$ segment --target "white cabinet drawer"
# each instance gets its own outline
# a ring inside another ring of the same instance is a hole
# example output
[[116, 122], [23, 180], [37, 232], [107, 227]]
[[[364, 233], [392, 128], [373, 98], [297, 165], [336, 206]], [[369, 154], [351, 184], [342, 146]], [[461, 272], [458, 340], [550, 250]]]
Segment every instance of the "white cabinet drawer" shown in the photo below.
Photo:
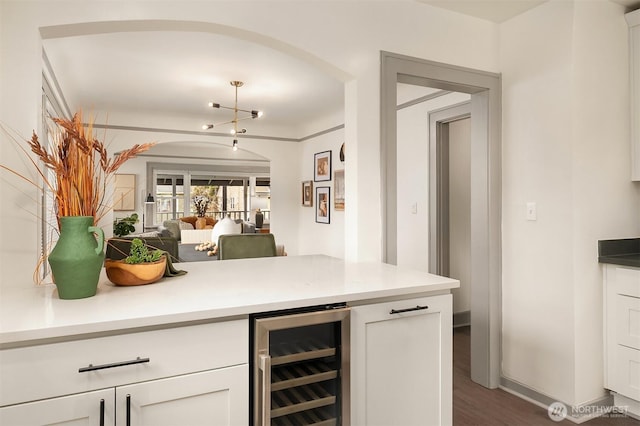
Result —
[[610, 383], [611, 389], [629, 398], [640, 401], [640, 351], [620, 345], [616, 349], [616, 363], [613, 383]]
[[[54, 425], [95, 426], [100, 424], [109, 425], [115, 425], [115, 389], [110, 389], [66, 396], [0, 408], [0, 425], [7, 426], [31, 426]], [[100, 423], [101, 416], [105, 419]]]
[[629, 268], [618, 266], [616, 266], [614, 270], [615, 278], [615, 292], [619, 294], [640, 298], [640, 269], [636, 268]]
[[[81, 340], [10, 349], [0, 350], [0, 406], [82, 392], [177, 375], [248, 363], [248, 320], [235, 320], [224, 322], [194, 325]], [[139, 357], [150, 361], [84, 372], [78, 370], [90, 365], [102, 366], [135, 360]]]
[[616, 297], [616, 308], [615, 312], [616, 320], [616, 343], [640, 350], [640, 298], [625, 296], [617, 294]]

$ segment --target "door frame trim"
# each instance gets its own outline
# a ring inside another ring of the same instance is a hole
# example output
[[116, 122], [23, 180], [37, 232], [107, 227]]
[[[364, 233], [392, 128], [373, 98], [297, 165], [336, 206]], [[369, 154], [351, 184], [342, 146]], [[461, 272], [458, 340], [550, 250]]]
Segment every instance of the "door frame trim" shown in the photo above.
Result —
[[501, 80], [501, 75], [382, 51], [380, 77], [380, 139], [382, 226], [382, 261], [397, 265], [397, 116], [397, 82], [449, 90], [471, 94], [472, 124], [471, 172], [472, 180], [472, 234], [471, 239], [472, 261], [471, 269], [474, 280], [471, 297], [477, 299], [478, 309], [472, 309], [472, 326], [475, 331], [471, 339], [472, 351], [472, 380], [489, 388], [498, 388], [500, 376], [501, 286]]
[[[449, 147], [448, 124], [463, 119], [471, 117], [471, 101], [467, 101], [428, 112], [429, 134], [429, 242], [429, 271], [436, 274], [448, 276], [449, 272], [449, 239], [444, 237], [443, 232], [449, 228], [449, 204], [448, 200], [449, 194]], [[445, 210], [440, 209], [444, 205]]]

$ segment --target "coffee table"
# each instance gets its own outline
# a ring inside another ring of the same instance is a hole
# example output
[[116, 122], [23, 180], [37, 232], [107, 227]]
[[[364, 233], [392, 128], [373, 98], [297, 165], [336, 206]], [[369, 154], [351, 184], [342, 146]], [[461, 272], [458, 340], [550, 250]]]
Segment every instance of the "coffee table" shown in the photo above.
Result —
[[217, 255], [213, 256], [208, 256], [205, 251], [199, 251], [195, 250], [195, 247], [200, 244], [179, 244], [179, 256], [180, 262], [186, 262], [209, 261], [218, 260]]

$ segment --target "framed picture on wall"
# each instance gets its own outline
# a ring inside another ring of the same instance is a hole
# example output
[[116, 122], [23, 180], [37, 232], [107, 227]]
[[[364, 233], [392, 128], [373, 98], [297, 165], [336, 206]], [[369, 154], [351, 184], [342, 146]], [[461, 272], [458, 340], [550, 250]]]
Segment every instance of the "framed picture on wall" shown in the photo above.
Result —
[[133, 174], [115, 174], [115, 184], [113, 204], [113, 211], [130, 211], [135, 210], [135, 191], [136, 193], [135, 184], [136, 176]]
[[331, 150], [317, 153], [314, 156], [314, 181], [318, 182], [321, 181], [331, 181], [332, 166], [331, 161]]
[[302, 184], [302, 206], [308, 207], [312, 207], [313, 205], [313, 182], [311, 181], [303, 181]]
[[345, 203], [344, 194], [345, 196], [344, 177], [344, 169], [340, 170], [336, 170], [334, 173], [334, 207], [336, 211], [344, 211]]
[[316, 223], [330, 224], [330, 187], [317, 187], [316, 190]]

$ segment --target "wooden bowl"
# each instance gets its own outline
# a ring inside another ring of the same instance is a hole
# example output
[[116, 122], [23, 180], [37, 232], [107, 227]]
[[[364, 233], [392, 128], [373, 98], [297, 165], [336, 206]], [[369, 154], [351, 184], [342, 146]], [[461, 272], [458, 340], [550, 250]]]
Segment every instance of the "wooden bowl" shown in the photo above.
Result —
[[123, 260], [119, 260], [105, 259], [105, 268], [108, 279], [114, 284], [122, 286], [129, 286], [150, 284], [159, 280], [164, 274], [166, 267], [166, 256], [163, 256], [160, 260], [152, 263], [128, 264]]

